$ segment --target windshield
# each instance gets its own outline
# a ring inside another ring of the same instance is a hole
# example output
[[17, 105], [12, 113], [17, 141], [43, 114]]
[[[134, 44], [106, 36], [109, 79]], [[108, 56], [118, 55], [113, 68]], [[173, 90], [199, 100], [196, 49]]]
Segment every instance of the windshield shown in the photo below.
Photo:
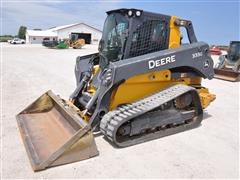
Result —
[[107, 18], [104, 25], [103, 34], [101, 41], [101, 49], [100, 51], [107, 61], [115, 61], [119, 60], [119, 55], [121, 54], [122, 48], [124, 45], [126, 37], [126, 31], [128, 27], [128, 20], [122, 15], [118, 13], [111, 13]]
[[239, 59], [240, 53], [240, 43], [233, 43], [230, 45], [229, 58], [231, 61], [237, 61]]

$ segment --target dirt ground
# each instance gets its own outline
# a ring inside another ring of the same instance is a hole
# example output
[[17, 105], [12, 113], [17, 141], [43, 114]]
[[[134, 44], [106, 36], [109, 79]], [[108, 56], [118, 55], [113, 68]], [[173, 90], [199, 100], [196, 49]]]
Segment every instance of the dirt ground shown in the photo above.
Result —
[[34, 173], [32, 170], [18, 130], [15, 115], [46, 91], [51, 89], [66, 100], [75, 88], [75, 79], [74, 72], [75, 58], [80, 55], [88, 54], [97, 51], [97, 46], [89, 45], [79, 50], [70, 49], [62, 50], [48, 49], [38, 45], [15, 45], [1, 44], [3, 53], [2, 56], [3, 64], [3, 96], [2, 103], [3, 107], [2, 122], [2, 132], [1, 136], [2, 144], [2, 152], [1, 156], [2, 166], [2, 176], [4, 179], [11, 178], [39, 178], [43, 179], [52, 178], [160, 178], [237, 178], [239, 174], [239, 83], [235, 83], [218, 80], [204, 80], [203, 84], [210, 89], [212, 93], [216, 94], [217, 98], [209, 107], [205, 112], [204, 119], [201, 126], [193, 130], [148, 142], [127, 148], [117, 149], [104, 140], [102, 136], [97, 136], [96, 141], [100, 155], [94, 158], [83, 161], [56, 167]]

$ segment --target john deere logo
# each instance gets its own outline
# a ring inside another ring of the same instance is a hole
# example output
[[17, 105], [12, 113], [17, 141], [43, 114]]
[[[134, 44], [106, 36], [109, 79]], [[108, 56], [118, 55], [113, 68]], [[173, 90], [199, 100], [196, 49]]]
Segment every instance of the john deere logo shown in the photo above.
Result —
[[150, 69], [151, 69], [164, 65], [174, 62], [175, 62], [176, 58], [175, 60], [175, 55], [171, 55], [173, 56], [169, 56], [158, 60], [151, 60], [148, 62], [149, 68]]

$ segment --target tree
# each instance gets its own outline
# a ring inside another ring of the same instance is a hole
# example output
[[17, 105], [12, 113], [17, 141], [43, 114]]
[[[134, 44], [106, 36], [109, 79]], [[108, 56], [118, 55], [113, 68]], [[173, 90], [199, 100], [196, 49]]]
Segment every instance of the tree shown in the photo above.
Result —
[[21, 39], [25, 39], [25, 36], [27, 27], [23, 26], [20, 26], [18, 33], [18, 37]]

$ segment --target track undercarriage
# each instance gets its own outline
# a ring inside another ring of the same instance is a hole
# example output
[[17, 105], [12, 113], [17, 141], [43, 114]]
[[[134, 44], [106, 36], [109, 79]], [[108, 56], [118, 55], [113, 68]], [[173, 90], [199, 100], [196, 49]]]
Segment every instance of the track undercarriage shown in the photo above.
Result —
[[133, 103], [120, 106], [115, 110], [110, 112], [104, 116], [101, 122], [100, 127], [101, 131], [106, 137], [109, 140], [115, 144], [120, 147], [124, 147], [129, 146], [147, 141], [169, 135], [184, 131], [196, 127], [201, 123], [202, 119], [202, 108], [199, 97], [195, 88], [190, 87], [185, 85], [180, 84], [171, 86], [159, 92]]

